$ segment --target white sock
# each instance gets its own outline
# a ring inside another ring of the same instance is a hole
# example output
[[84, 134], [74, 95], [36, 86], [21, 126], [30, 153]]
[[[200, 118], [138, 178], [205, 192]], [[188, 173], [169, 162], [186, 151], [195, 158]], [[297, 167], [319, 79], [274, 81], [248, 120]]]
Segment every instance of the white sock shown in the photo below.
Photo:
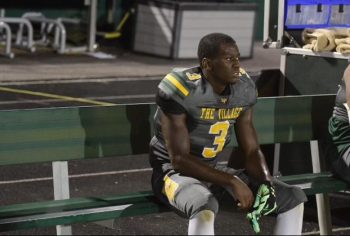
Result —
[[215, 215], [213, 211], [209, 210], [203, 210], [199, 212], [194, 216], [194, 217], [189, 220], [188, 235], [214, 235], [214, 225]]
[[286, 212], [282, 213], [277, 216], [276, 223], [274, 230], [274, 235], [301, 235], [302, 231], [303, 217], [304, 210], [304, 206], [303, 202], [292, 209]]

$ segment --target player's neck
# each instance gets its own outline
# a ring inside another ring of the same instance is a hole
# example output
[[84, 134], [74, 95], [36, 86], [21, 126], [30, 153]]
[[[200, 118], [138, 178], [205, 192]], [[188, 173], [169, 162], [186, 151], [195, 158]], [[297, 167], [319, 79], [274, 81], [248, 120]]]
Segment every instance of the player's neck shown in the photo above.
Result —
[[214, 92], [219, 95], [223, 93], [227, 86], [228, 85], [220, 83], [214, 78], [210, 76], [205, 76], [205, 78], [212, 87]]
[[202, 73], [205, 80], [210, 84], [213, 89], [213, 91], [219, 95], [225, 90], [226, 86], [226, 85], [219, 83], [216, 79], [215, 81], [215, 77], [211, 75], [208, 71], [202, 70]]

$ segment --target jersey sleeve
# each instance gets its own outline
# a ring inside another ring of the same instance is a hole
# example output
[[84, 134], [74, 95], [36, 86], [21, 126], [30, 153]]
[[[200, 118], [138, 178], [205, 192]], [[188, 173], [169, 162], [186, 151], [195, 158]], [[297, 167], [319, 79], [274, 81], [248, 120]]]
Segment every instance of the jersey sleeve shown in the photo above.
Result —
[[181, 104], [182, 104], [185, 99], [190, 93], [190, 87], [187, 82], [187, 78], [181, 73], [173, 71], [172, 72], [166, 75], [161, 81], [158, 86], [158, 89], [168, 98], [170, 98], [175, 101]]
[[185, 108], [180, 104], [174, 100], [170, 97], [165, 94], [162, 90], [158, 90], [158, 92], [156, 96], [156, 103], [161, 109], [164, 113], [177, 114], [181, 114], [186, 112]]

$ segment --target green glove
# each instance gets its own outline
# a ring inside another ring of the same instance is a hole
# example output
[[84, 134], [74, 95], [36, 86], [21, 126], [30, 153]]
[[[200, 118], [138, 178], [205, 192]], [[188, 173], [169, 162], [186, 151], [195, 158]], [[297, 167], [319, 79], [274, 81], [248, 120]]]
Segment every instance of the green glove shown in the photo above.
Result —
[[259, 220], [263, 215], [267, 215], [273, 212], [276, 208], [277, 207], [276, 202], [276, 197], [274, 188], [271, 184], [267, 183], [268, 184], [261, 184], [258, 190], [253, 207], [253, 210], [247, 214], [247, 218], [250, 222], [256, 234], [260, 232]]
[[253, 210], [253, 212], [247, 214], [247, 219], [249, 220], [252, 227], [255, 233], [259, 233], [260, 232], [260, 228], [259, 223], [260, 215], [256, 215], [256, 214]]

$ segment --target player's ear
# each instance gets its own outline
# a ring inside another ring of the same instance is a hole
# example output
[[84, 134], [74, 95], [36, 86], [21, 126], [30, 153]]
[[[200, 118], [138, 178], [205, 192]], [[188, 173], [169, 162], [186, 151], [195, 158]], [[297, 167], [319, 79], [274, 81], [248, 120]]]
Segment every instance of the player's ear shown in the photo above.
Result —
[[206, 70], [210, 70], [211, 68], [211, 63], [210, 59], [209, 59], [205, 57], [202, 59], [201, 65], [202, 63], [202, 68]]

